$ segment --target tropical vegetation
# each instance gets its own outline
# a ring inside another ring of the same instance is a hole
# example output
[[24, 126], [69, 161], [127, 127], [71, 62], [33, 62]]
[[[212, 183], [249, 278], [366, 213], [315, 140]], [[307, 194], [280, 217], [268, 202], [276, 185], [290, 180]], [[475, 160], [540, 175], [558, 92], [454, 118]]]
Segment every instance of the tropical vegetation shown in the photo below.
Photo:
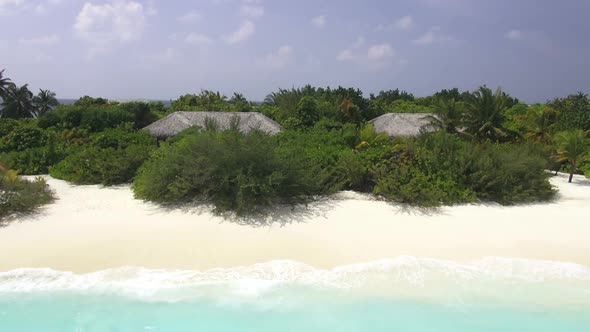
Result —
[[[342, 87], [332, 88], [305, 86], [272, 92], [261, 102], [251, 102], [238, 92], [228, 97], [219, 92], [206, 90], [181, 96], [168, 106], [160, 102], [117, 102], [85, 95], [70, 105], [60, 105], [52, 91], [42, 90], [35, 96], [26, 85], [18, 86], [0, 71], [0, 161], [12, 170], [9, 176], [45, 174], [77, 184], [112, 185], [131, 182], [136, 198], [168, 205], [196, 202], [212, 205], [217, 213], [231, 212], [241, 216], [263, 213], [273, 205], [306, 203], [320, 196], [346, 190], [369, 193], [394, 202], [428, 207], [478, 201], [512, 204], [552, 199], [555, 193], [549, 182], [550, 171], [570, 173], [570, 183], [576, 174], [590, 175], [590, 101], [587, 95], [578, 93], [541, 104], [526, 105], [499, 88], [495, 90], [483, 86], [471, 92], [457, 89], [444, 89], [430, 96], [420, 97], [399, 89], [384, 91], [365, 97], [359, 89]], [[234, 128], [220, 132], [213, 123], [201, 128], [191, 128], [160, 143], [140, 129], [176, 111], [197, 112], [259, 112], [279, 123], [284, 130], [273, 137], [257, 130], [246, 134]], [[386, 113], [423, 113], [429, 129], [417, 137], [391, 137], [376, 131], [370, 121]]]

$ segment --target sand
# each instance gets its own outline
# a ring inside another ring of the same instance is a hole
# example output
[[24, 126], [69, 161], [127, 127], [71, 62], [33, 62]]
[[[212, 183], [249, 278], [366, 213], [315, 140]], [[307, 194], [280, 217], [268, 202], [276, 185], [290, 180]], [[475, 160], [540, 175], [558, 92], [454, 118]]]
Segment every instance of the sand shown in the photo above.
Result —
[[227, 268], [277, 260], [292, 260], [324, 268], [406, 255], [418, 257], [462, 261], [472, 261], [487, 257], [508, 257], [571, 262], [590, 266], [590, 181], [578, 175], [572, 184], [567, 184], [567, 175], [560, 175], [550, 180], [560, 191], [556, 202], [509, 207], [492, 204], [473, 204], [441, 208], [435, 211], [426, 211], [376, 200], [369, 195], [345, 192], [303, 209], [285, 211], [274, 219], [289, 223], [256, 228], [237, 224], [213, 215], [205, 208], [169, 210], [133, 199], [129, 185], [106, 189], [99, 186], [73, 186], [62, 181], [47, 177], [50, 186], [57, 194], [58, 200], [42, 209], [38, 214], [21, 218], [0, 230], [0, 271], [29, 267], [40, 267], [81, 273], [125, 266], [139, 266], [149, 268], [202, 270], [219, 267]]

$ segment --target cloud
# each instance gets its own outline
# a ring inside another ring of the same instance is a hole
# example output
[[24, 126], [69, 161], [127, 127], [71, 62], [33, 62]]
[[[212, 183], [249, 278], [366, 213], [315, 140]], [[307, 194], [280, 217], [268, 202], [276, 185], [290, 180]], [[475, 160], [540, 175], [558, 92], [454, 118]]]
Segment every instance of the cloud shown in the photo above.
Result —
[[145, 59], [150, 63], [167, 64], [171, 64], [176, 63], [180, 55], [179, 54], [175, 49], [171, 48], [167, 48], [161, 52], [149, 56]]
[[509, 39], [510, 40], [520, 40], [524, 38], [524, 33], [520, 30], [510, 30], [505, 34], [505, 38]]
[[78, 15], [74, 27], [75, 35], [80, 39], [94, 45], [98, 49], [107, 49], [114, 43], [126, 43], [136, 41], [141, 39], [145, 27], [146, 17], [146, 13], [142, 4], [134, 1], [111, 1], [113, 2], [100, 5], [95, 5], [91, 3], [86, 3]]
[[257, 18], [262, 17], [264, 14], [264, 7], [263, 7], [259, 5], [248, 4], [244, 4], [243, 6], [242, 4], [240, 11], [242, 15], [246, 17]]
[[322, 28], [326, 25], [327, 21], [327, 17], [324, 15], [319, 15], [321, 16], [314, 17], [311, 21], [312, 25], [318, 28]]
[[11, 10], [19, 9], [21, 6], [25, 4], [25, 0], [0, 0], [0, 15], [10, 13]]
[[428, 32], [424, 34], [420, 37], [414, 40], [414, 44], [415, 43], [419, 45], [428, 45], [434, 43], [435, 39], [434, 33], [431, 31]]
[[415, 44], [423, 46], [430, 45], [436, 43], [451, 41], [456, 40], [453, 36], [447, 35], [441, 33], [441, 28], [438, 26], [433, 26], [431, 29], [413, 41]]
[[290, 64], [294, 61], [295, 56], [293, 47], [288, 45], [284, 45], [286, 46], [281, 46], [278, 50], [270, 54], [265, 58], [265, 62], [268, 67], [276, 69], [282, 68]]
[[19, 44], [24, 45], [51, 45], [55, 44], [59, 42], [59, 37], [55, 34], [51, 35], [27, 39], [21, 39], [19, 40]]
[[190, 33], [185, 39], [185, 43], [189, 44], [198, 45], [203, 45], [211, 43], [211, 39], [207, 36], [203, 34], [197, 33]]
[[356, 59], [357, 59], [357, 57], [351, 50], [347, 49], [342, 51], [337, 55], [336, 59], [339, 61], [352, 61]]
[[405, 16], [401, 18], [395, 23], [395, 27], [402, 30], [409, 30], [413, 28], [414, 26], [414, 21], [412, 17], [413, 16]]
[[234, 44], [242, 42], [246, 40], [255, 33], [255, 26], [253, 22], [248, 20], [246, 20], [241, 24], [239, 28], [230, 35], [226, 37], [225, 38], [226, 42], [230, 44]]
[[367, 52], [367, 58], [371, 61], [383, 61], [394, 56], [395, 52], [391, 46], [390, 44], [384, 43], [385, 44], [374, 45], [370, 47], [369, 48]]
[[363, 48], [364, 43], [364, 39], [360, 38], [354, 43], [352, 48], [346, 49], [342, 51], [336, 56], [336, 60], [343, 62], [347, 61], [352, 62], [356, 62], [360, 64], [366, 65], [370, 68], [379, 68], [390, 64], [392, 59], [395, 55], [395, 51], [391, 45], [387, 43], [371, 45], [367, 49]]
[[176, 20], [180, 23], [185, 24], [189, 24], [194, 23], [201, 19], [201, 15], [198, 12], [194, 11], [189, 11], [189, 12], [183, 15], [176, 18]]

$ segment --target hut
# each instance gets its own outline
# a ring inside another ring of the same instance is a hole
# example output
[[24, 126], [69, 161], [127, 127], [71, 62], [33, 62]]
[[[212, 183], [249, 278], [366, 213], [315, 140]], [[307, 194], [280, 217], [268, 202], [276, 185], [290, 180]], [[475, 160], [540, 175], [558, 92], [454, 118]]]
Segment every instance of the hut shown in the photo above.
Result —
[[427, 113], [387, 113], [368, 122], [373, 125], [376, 133], [387, 133], [389, 137], [413, 137], [417, 136], [424, 131], [434, 131], [434, 129], [429, 126], [430, 122], [427, 117], [433, 114]]
[[189, 112], [177, 111], [155, 122], [144, 128], [150, 135], [159, 139], [166, 139], [175, 135], [186, 129], [196, 126], [203, 128], [207, 127], [212, 123], [216, 126], [218, 130], [227, 130], [233, 125], [237, 125], [240, 131], [244, 133], [257, 129], [272, 135], [279, 133], [281, 129], [280, 125], [271, 119], [260, 113], [256, 112]]

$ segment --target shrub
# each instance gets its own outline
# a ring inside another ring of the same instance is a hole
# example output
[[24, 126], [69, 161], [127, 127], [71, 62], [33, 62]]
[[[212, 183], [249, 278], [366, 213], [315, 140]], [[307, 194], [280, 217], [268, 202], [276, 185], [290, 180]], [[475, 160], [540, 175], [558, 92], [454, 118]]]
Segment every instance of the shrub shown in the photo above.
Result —
[[314, 190], [314, 184], [310, 179], [300, 160], [282, 157], [277, 148], [277, 141], [263, 133], [255, 131], [246, 135], [232, 130], [221, 132], [194, 132], [173, 143], [164, 143], [141, 168], [132, 187], [137, 198], [166, 204], [196, 201], [213, 204], [217, 213], [232, 211], [241, 216], [260, 212], [270, 205], [277, 203], [293, 203], [307, 201]]
[[21, 124], [18, 120], [7, 118], [0, 118], [0, 139], [5, 136], [9, 134], [15, 129], [21, 126]]
[[550, 200], [554, 197], [555, 192], [548, 180], [549, 175], [545, 170], [546, 163], [541, 149], [537, 146], [532, 145], [498, 144], [491, 144], [478, 147], [475, 151], [466, 172], [465, 182], [477, 195], [479, 199], [486, 201], [494, 201], [504, 205], [519, 203]]
[[136, 174], [137, 170], [147, 159], [155, 146], [155, 139], [142, 132], [129, 132], [122, 129], [111, 129], [104, 132], [94, 135], [91, 142], [50, 168], [50, 176], [79, 184], [94, 184], [111, 185], [130, 182]]
[[434, 206], [479, 200], [497, 202], [505, 205], [551, 199], [555, 193], [548, 180], [549, 175], [544, 170], [546, 163], [541, 148], [531, 145], [495, 144], [488, 143], [479, 145], [464, 142], [449, 134], [440, 132], [426, 135], [416, 140], [400, 140], [389, 153], [385, 160], [377, 163], [371, 172], [375, 185], [373, 192], [388, 199], [396, 201], [424, 206]]
[[27, 149], [40, 147], [44, 145], [45, 141], [45, 137], [44, 132], [40, 129], [33, 127], [25, 126], [17, 127], [8, 134], [1, 139], [1, 147], [3, 152], [14, 151], [22, 151]]
[[33, 212], [41, 205], [49, 203], [54, 199], [53, 194], [49, 189], [46, 183], [41, 177], [32, 182], [17, 178], [17, 171], [11, 171], [0, 166], [0, 224], [4, 218], [12, 216], [19, 213], [29, 213]]

